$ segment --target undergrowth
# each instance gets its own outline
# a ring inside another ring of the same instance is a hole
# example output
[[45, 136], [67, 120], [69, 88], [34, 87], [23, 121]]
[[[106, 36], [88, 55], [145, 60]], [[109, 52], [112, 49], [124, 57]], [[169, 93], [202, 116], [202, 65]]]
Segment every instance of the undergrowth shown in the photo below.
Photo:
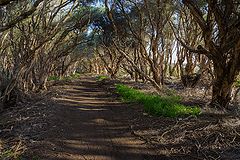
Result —
[[240, 80], [237, 80], [235, 85], [236, 87], [240, 87]]
[[55, 81], [60, 80], [60, 77], [58, 76], [49, 76], [48, 79], [48, 81]]
[[72, 74], [63, 78], [63, 80], [71, 80], [75, 79], [80, 78], [80, 74], [78, 73], [74, 73], [76, 74]]
[[146, 112], [152, 115], [161, 116], [172, 117], [176, 117], [188, 115], [199, 115], [201, 111], [199, 107], [195, 106], [189, 107], [191, 106], [186, 106], [180, 103], [181, 98], [178, 96], [170, 96], [162, 97], [158, 95], [155, 95], [144, 93], [140, 91], [121, 84], [117, 84], [116, 86], [116, 90], [118, 94], [120, 94], [123, 100], [129, 102], [136, 102], [144, 105], [144, 108]]
[[108, 76], [100, 75], [96, 77], [97, 82], [98, 81], [101, 81], [106, 79], [110, 79], [109, 78]]
[[[24, 158], [22, 158], [21, 154], [23, 153], [16, 151], [13, 149], [9, 149], [7, 150], [6, 150], [1, 153], [0, 154], [0, 159], [3, 160], [9, 160], [13, 159], [18, 160], [27, 160]], [[33, 158], [31, 159], [33, 160], [37, 160], [39, 159]]]
[[52, 81], [65, 80], [71, 80], [76, 79], [80, 77], [80, 74], [78, 73], [74, 73], [76, 74], [72, 74], [69, 76], [63, 77], [62, 79], [58, 76], [50, 76], [48, 77], [48, 81]]

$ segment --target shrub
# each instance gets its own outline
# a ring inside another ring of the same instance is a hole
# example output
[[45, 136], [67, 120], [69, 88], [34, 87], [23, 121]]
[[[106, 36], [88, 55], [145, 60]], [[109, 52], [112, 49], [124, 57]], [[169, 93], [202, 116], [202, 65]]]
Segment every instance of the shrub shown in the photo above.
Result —
[[180, 104], [181, 97], [172, 95], [170, 96], [162, 97], [157, 95], [147, 94], [140, 91], [121, 84], [117, 84], [116, 86], [116, 90], [118, 94], [120, 94], [123, 100], [129, 102], [134, 102], [138, 103], [143, 104], [144, 108], [145, 111], [152, 115], [161, 116], [171, 117], [175, 117], [187, 115], [199, 115], [201, 111], [199, 107], [195, 106], [189, 107], [191, 106], [186, 106], [182, 104]]

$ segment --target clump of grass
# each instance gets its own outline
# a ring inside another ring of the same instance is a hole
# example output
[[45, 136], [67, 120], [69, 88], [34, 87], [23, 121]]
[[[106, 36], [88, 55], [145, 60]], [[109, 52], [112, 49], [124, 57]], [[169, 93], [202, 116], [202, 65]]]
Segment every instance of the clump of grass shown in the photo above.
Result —
[[191, 107], [180, 104], [181, 97], [177, 96], [173, 96], [162, 97], [158, 95], [147, 94], [140, 91], [121, 84], [117, 84], [116, 87], [117, 93], [121, 95], [124, 101], [131, 102], [136, 102], [144, 105], [144, 107], [145, 111], [152, 115], [161, 116], [172, 117], [176, 117], [188, 115], [199, 115], [201, 111], [199, 107], [195, 106]]
[[56, 76], [49, 76], [48, 79], [48, 81], [55, 81], [60, 80], [60, 77]]
[[102, 81], [110, 78], [108, 76], [100, 75], [96, 77], [97, 82], [98, 81]]
[[81, 74], [79, 73], [74, 73], [76, 74], [72, 74], [71, 77], [74, 78], [80, 78]]
[[63, 78], [63, 80], [71, 80], [80, 78], [80, 74], [78, 73], [74, 73], [76, 74], [72, 74]]

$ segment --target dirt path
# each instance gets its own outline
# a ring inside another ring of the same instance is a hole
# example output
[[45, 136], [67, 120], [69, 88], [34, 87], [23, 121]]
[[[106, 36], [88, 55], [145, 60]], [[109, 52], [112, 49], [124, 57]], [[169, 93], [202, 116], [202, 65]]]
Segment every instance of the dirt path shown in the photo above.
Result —
[[79, 160], [136, 160], [141, 160], [166, 159], [166, 158], [155, 155], [154, 149], [144, 144], [144, 142], [140, 140], [131, 133], [130, 125], [134, 112], [130, 107], [120, 102], [116, 102], [109, 93], [108, 93], [96, 82], [94, 78], [85, 77], [78, 81], [62, 86], [62, 93], [54, 98], [55, 102], [54, 106], [55, 110], [54, 117], [55, 121], [52, 122], [51, 127], [45, 134], [45, 139], [32, 148], [32, 152], [37, 159]]
[[59, 81], [48, 91], [34, 96], [15, 107], [14, 110], [9, 109], [2, 113], [0, 121], [0, 159], [43, 160], [191, 160], [214, 159], [228, 160], [231, 159], [240, 159], [240, 120], [239, 116], [226, 114], [204, 113], [197, 117], [192, 116], [175, 118], [159, 117], [155, 117], [144, 113], [143, 107], [136, 104], [132, 105], [122, 103], [116, 99], [115, 95], [107, 91], [115, 81], [106, 81], [103, 83], [96, 82], [95, 78], [86, 75], [79, 80], [69, 82], [67, 81]]

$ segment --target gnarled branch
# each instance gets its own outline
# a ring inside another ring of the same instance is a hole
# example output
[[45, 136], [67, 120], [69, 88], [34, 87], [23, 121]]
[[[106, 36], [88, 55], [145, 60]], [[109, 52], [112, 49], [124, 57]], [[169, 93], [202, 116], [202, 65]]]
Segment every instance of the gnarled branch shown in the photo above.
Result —
[[37, 9], [37, 8], [39, 5], [43, 0], [36, 0], [32, 7], [32, 8], [27, 11], [24, 12], [14, 19], [5, 25], [0, 27], [0, 32], [2, 32], [11, 28], [15, 26], [16, 24], [25, 19], [34, 13]]

